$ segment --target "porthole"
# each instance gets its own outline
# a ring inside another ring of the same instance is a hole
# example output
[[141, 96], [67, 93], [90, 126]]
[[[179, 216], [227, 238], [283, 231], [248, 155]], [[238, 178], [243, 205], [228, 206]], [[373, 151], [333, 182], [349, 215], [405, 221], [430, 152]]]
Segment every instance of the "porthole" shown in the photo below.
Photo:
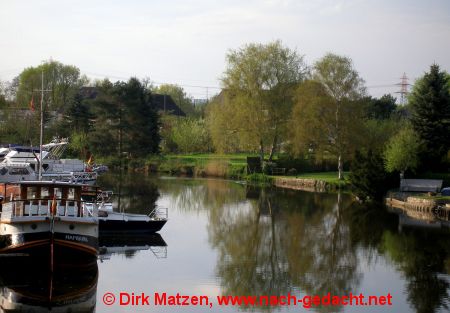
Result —
[[70, 230], [72, 230], [76, 227], [72, 224], [70, 224], [69, 227]]
[[36, 224], [32, 224], [31, 227], [34, 231], [37, 227], [37, 225]]

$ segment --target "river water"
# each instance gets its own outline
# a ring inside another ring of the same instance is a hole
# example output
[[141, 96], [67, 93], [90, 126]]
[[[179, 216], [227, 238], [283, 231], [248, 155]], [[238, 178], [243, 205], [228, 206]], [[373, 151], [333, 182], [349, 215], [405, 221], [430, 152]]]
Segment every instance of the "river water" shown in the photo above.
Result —
[[[121, 177], [112, 175], [103, 176], [99, 182], [104, 188], [113, 190], [121, 196], [115, 199], [115, 205], [127, 212], [148, 213], [154, 206], [167, 207], [169, 211], [169, 221], [157, 236], [118, 236], [101, 239], [101, 254], [98, 264], [98, 276], [93, 303], [96, 312], [346, 312], [449, 312], [450, 262], [450, 238], [448, 229], [436, 225], [413, 221], [381, 207], [365, 207], [352, 203], [348, 195], [303, 192], [284, 189], [250, 187], [237, 182], [214, 179], [197, 179], [162, 177], [147, 177], [134, 174]], [[333, 296], [353, 295], [376, 296], [391, 295], [391, 305], [365, 306], [336, 306], [322, 305], [306, 310], [303, 302], [288, 306], [219, 306], [217, 296], [223, 295], [242, 296], [271, 296], [294, 295], [299, 299], [308, 300], [305, 296], [328, 295]], [[172, 295], [208, 296], [210, 304], [183, 306], [154, 305], [154, 293]], [[149, 296], [149, 304], [131, 305], [131, 294]], [[106, 305], [110, 298], [110, 293], [115, 296], [115, 304]], [[121, 292], [123, 302], [130, 304], [120, 305]], [[92, 276], [89, 283], [92, 288]]]

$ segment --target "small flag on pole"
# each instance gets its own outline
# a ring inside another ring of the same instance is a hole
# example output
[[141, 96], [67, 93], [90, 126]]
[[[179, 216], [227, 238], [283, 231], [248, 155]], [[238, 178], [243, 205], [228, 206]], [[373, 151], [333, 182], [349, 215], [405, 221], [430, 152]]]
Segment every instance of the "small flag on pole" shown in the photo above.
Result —
[[87, 163], [90, 167], [92, 164], [93, 159], [93, 155], [91, 154], [87, 162]]
[[32, 96], [29, 106], [30, 106], [30, 110], [33, 111], [35, 111], [34, 101], [34, 97]]

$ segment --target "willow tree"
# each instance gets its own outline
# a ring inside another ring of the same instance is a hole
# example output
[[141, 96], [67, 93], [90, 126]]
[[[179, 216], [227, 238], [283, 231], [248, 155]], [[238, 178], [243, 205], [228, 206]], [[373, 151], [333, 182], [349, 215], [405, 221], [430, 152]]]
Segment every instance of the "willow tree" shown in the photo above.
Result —
[[239, 49], [230, 51], [226, 56], [227, 67], [222, 79], [224, 91], [223, 96], [227, 99], [223, 103], [233, 109], [223, 109], [227, 122], [222, 134], [233, 134], [239, 137], [240, 146], [248, 150], [259, 150], [260, 156], [263, 161], [265, 151], [270, 150], [269, 160], [271, 160], [277, 146], [284, 138], [286, 131], [286, 126], [292, 106], [292, 94], [298, 83], [303, 80], [306, 72], [306, 66], [302, 57], [295, 51], [283, 46], [279, 40], [268, 44], [249, 44]]
[[19, 83], [16, 98], [18, 105], [27, 107], [33, 95], [37, 104], [39, 97], [37, 90], [41, 89], [42, 83], [41, 73], [43, 73], [44, 81], [43, 80], [44, 89], [49, 91], [44, 93], [45, 99], [45, 103], [49, 104], [55, 110], [65, 109], [72, 101], [81, 86], [87, 83], [87, 78], [80, 75], [80, 71], [76, 66], [66, 65], [56, 61], [50, 60], [36, 67], [30, 67], [23, 70], [19, 77]]
[[[296, 107], [292, 121], [292, 126], [295, 130], [293, 145], [309, 145], [314, 150], [328, 153], [335, 156], [338, 161], [339, 180], [343, 178], [343, 160], [345, 156], [350, 156], [357, 146], [360, 138], [363, 118], [363, 108], [361, 100], [365, 93], [364, 82], [354, 68], [351, 59], [330, 53], [315, 63], [312, 74], [313, 82], [306, 85], [297, 90], [297, 100]], [[301, 114], [309, 115], [308, 120]]]

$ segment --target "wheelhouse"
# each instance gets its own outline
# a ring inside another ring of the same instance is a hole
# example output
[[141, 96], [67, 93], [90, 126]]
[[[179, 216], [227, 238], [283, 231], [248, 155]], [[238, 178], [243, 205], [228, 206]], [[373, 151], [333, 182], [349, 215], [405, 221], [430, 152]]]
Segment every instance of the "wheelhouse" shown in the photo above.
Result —
[[2, 218], [28, 216], [52, 216], [91, 217], [98, 215], [91, 202], [86, 205], [85, 200], [81, 198], [83, 193], [90, 190], [94, 193], [97, 192], [97, 187], [71, 183], [48, 181], [29, 181], [15, 184], [4, 183], [0, 191], [4, 196], [2, 212]]

